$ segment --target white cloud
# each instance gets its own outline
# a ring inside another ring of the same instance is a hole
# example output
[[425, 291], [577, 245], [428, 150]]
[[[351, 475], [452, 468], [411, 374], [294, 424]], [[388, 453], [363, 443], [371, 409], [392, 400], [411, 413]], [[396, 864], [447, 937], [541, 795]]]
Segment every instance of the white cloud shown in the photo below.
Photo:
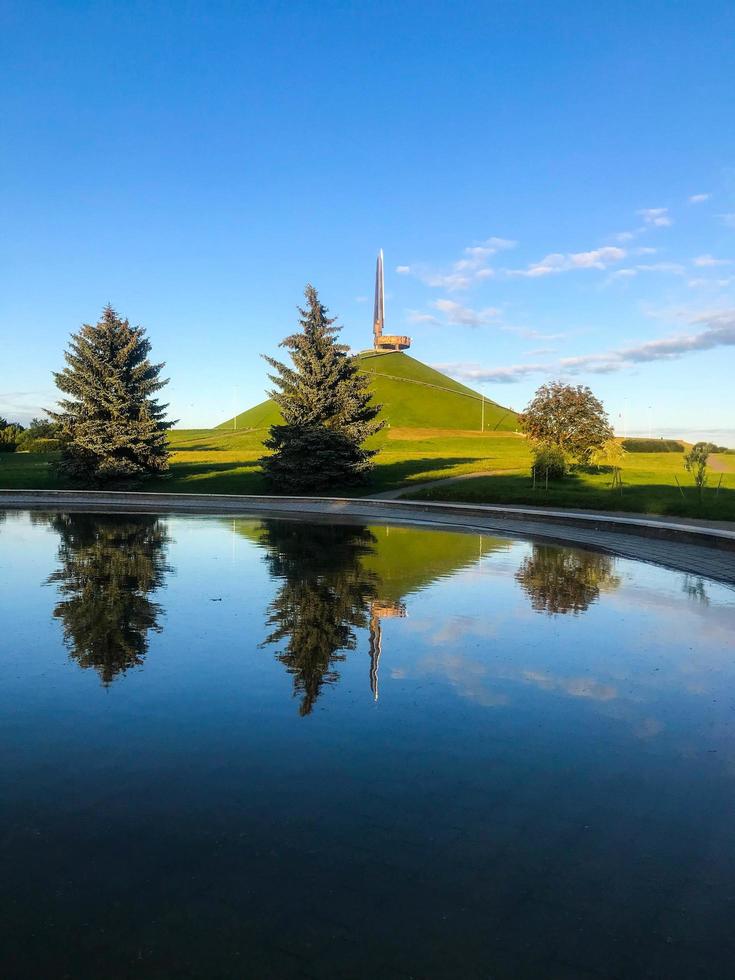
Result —
[[477, 283], [495, 276], [495, 270], [488, 264], [491, 257], [501, 251], [516, 247], [517, 241], [495, 237], [491, 237], [478, 244], [465, 248], [460, 259], [454, 262], [447, 271], [438, 271], [422, 265], [400, 266], [396, 269], [404, 274], [413, 274], [425, 284], [433, 288], [441, 288], [451, 291], [464, 290]]
[[637, 269], [629, 267], [627, 268], [623, 268], [615, 271], [610, 275], [609, 280], [631, 278], [637, 276]]
[[636, 212], [642, 217], [645, 224], [656, 227], [663, 227], [670, 226], [673, 222], [668, 213], [668, 208], [647, 208], [645, 209], [640, 209]]
[[27, 425], [33, 417], [40, 417], [46, 415], [47, 407], [53, 409], [56, 405], [59, 392], [43, 391], [10, 391], [8, 392], [0, 392], [0, 415], [12, 422], [19, 422], [23, 425]]
[[683, 275], [686, 271], [684, 266], [678, 263], [670, 262], [656, 262], [658, 263], [638, 264], [636, 267], [637, 270], [647, 272], [670, 273], [676, 275]]
[[473, 364], [456, 363], [434, 364], [435, 369], [461, 380], [482, 384], [487, 382], [502, 383], [512, 383], [520, 380], [527, 375], [550, 371], [550, 366], [542, 364], [525, 364], [489, 369], [485, 369]]
[[633, 267], [628, 267], [617, 270], [608, 277], [607, 282], [619, 279], [628, 279], [637, 276], [639, 272], [643, 272], [664, 273], [682, 276], [686, 273], [685, 267], [679, 263], [667, 262], [657, 262], [655, 263], [642, 263], [638, 264]]
[[406, 311], [406, 321], [412, 324], [418, 324], [431, 323], [435, 324], [439, 322], [438, 318], [431, 314], [416, 310], [410, 309]]
[[365, 296], [356, 296], [354, 301], [357, 303], [362, 304], [367, 302], [369, 297]]
[[707, 278], [693, 278], [688, 280], [687, 285], [692, 288], [705, 288], [709, 287], [720, 288], [726, 287], [735, 282], [735, 277], [731, 276], [726, 278], [717, 279]]
[[448, 323], [458, 325], [479, 326], [487, 323], [500, 314], [500, 309], [490, 307], [480, 310], [473, 310], [449, 299], [439, 299], [430, 304], [436, 309], [443, 313]]
[[703, 203], [711, 198], [711, 193], [700, 193], [692, 195], [688, 198], [688, 203], [693, 204]]
[[527, 340], [541, 340], [549, 342], [564, 340], [568, 339], [568, 334], [564, 332], [554, 333], [547, 333], [531, 328], [502, 324], [500, 329], [515, 334]]
[[411, 273], [411, 267], [408, 265], [398, 265], [396, 268], [396, 274], [407, 275]]
[[606, 246], [599, 249], [577, 253], [551, 253], [538, 262], [530, 265], [525, 269], [515, 270], [508, 270], [508, 275], [535, 278], [577, 269], [605, 269], [610, 265], [622, 260], [627, 254], [624, 249], [614, 246]]
[[443, 364], [435, 367], [457, 378], [478, 383], [488, 382], [505, 383], [515, 382], [531, 374], [569, 374], [574, 375], [584, 373], [607, 374], [633, 367], [639, 364], [678, 359], [688, 354], [725, 347], [735, 347], [735, 307], [703, 313], [689, 320], [690, 326], [700, 329], [647, 342], [636, 346], [611, 350], [603, 353], [582, 355], [560, 359], [556, 364], [529, 363], [489, 369], [472, 364]]
[[722, 259], [717, 259], [708, 254], [704, 254], [693, 259], [693, 264], [698, 267], [711, 267], [728, 265], [732, 264], [732, 260]]
[[585, 355], [560, 360], [560, 367], [573, 373], [586, 370], [596, 373], [609, 373], [637, 364], [660, 360], [678, 359], [688, 353], [735, 345], [735, 308], [701, 314], [690, 321], [691, 326], [704, 325], [704, 329], [693, 333], [677, 335], [648, 342], [635, 347], [624, 348], [601, 354]]

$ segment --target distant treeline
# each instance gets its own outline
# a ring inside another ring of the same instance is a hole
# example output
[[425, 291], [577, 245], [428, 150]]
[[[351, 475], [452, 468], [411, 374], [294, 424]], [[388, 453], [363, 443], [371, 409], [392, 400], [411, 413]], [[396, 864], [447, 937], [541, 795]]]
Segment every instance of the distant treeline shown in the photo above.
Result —
[[631, 438], [623, 441], [622, 445], [626, 452], [635, 453], [683, 453], [685, 449], [684, 445], [680, 442], [676, 440], [671, 440], [647, 438]]
[[[682, 443], [676, 440], [671, 440], [647, 438], [632, 438], [623, 440], [622, 445], [625, 451], [632, 453], [685, 453], [685, 447]], [[705, 446], [709, 454], [735, 453], [733, 449], [707, 442], [708, 443], [697, 443], [698, 446]]]

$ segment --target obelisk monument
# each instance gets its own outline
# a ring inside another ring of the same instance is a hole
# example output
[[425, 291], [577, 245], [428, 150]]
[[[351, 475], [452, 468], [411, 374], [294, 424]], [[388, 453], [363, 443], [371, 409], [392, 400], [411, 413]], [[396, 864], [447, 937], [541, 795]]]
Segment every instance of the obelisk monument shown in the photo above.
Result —
[[401, 351], [409, 348], [411, 343], [410, 338], [406, 336], [390, 335], [383, 334], [385, 310], [384, 305], [384, 277], [383, 254], [382, 248], [378, 254], [376, 269], [373, 324], [374, 346], [375, 351]]

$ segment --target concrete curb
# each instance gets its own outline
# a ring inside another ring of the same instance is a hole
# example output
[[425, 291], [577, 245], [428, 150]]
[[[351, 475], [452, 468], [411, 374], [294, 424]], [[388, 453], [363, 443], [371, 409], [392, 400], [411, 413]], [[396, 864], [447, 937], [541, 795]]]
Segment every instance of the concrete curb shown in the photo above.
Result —
[[[735, 552], [735, 532], [677, 521], [646, 520], [641, 518], [613, 517], [597, 514], [495, 505], [480, 505], [366, 498], [302, 497], [100, 491], [0, 490], [0, 508], [24, 509], [41, 507], [106, 510], [143, 510], [163, 513], [240, 514], [261, 513], [361, 517], [416, 522], [437, 525], [457, 525], [458, 517], [465, 527], [470, 518], [487, 528], [491, 526], [502, 531], [502, 524], [538, 524], [540, 534], [544, 527], [553, 528], [552, 537], [563, 538], [565, 528], [580, 528], [599, 533], [609, 532], [718, 549]], [[509, 533], [519, 533], [514, 528], [508, 527]]]

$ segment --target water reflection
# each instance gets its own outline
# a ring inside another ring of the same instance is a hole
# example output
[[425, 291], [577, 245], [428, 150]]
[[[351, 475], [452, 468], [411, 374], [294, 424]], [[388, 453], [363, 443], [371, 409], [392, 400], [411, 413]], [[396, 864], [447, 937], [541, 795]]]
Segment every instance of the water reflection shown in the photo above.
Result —
[[168, 567], [165, 560], [166, 546], [169, 540], [165, 522], [154, 516], [136, 515], [58, 514], [46, 518], [60, 537], [58, 556], [61, 566], [48, 577], [48, 582], [55, 585], [61, 597], [53, 612], [62, 623], [65, 644], [80, 667], [96, 669], [104, 685], [110, 684], [119, 674], [142, 663], [148, 648], [148, 632], [160, 632], [159, 617], [162, 609], [149, 596], [163, 585]]
[[515, 575], [516, 580], [529, 597], [534, 610], [550, 615], [571, 613], [578, 614], [587, 611], [590, 605], [598, 600], [601, 593], [613, 591], [619, 587], [620, 579], [615, 573], [615, 559], [608, 555], [552, 545], [533, 544], [532, 554], [524, 559]]
[[691, 600], [695, 601], [704, 606], [709, 606], [709, 598], [704, 580], [699, 576], [688, 574], [684, 577], [683, 591]]
[[[345, 659], [345, 651], [354, 650], [357, 643], [355, 629], [367, 629], [373, 622], [371, 603], [377, 597], [379, 582], [377, 574], [364, 566], [363, 559], [374, 550], [376, 538], [365, 526], [306, 524], [294, 522], [265, 521], [261, 527], [260, 542], [267, 552], [266, 558], [271, 576], [279, 582], [276, 594], [267, 611], [266, 624], [270, 631], [263, 645], [280, 645], [276, 655], [293, 677], [294, 695], [300, 698], [299, 712], [303, 716], [311, 713], [323, 686], [335, 683], [340, 677], [335, 665]], [[381, 647], [378, 640], [371, 664], [371, 676], [376, 673], [375, 688], [377, 692], [377, 663]]]
[[[275, 520], [232, 522], [232, 530], [265, 551], [266, 566], [276, 589], [265, 611], [266, 637], [260, 647], [274, 648], [275, 656], [291, 676], [301, 716], [310, 715], [324, 687], [335, 684], [340, 678], [339, 665], [357, 647], [361, 630], [369, 658], [366, 673], [373, 699], [378, 700], [385, 620], [406, 618], [411, 598], [439, 580], [449, 578], [511, 548], [508, 540], [440, 532], [417, 534], [409, 529]], [[148, 515], [36, 514], [33, 519], [50, 525], [59, 535], [59, 567], [47, 580], [56, 586], [61, 597], [53, 612], [63, 625], [64, 642], [79, 666], [96, 670], [104, 684], [110, 684], [119, 674], [142, 663], [148, 649], [150, 631], [160, 632], [161, 607], [151, 598], [166, 578], [167, 520]], [[549, 614], [584, 613], [603, 593], [616, 589], [621, 584], [611, 556], [553, 545], [535, 544], [516, 569], [515, 579], [535, 610]], [[452, 643], [458, 641], [455, 621], [444, 624], [435, 641], [450, 627]], [[685, 586], [691, 595], [702, 596], [704, 586], [693, 580]], [[486, 589], [492, 589], [492, 578], [486, 579]]]
[[[0, 530], [0, 688], [3, 873], [0, 877], [0, 956], [6, 977], [241, 976], [260, 976], [583, 977], [732, 977], [732, 899], [735, 889], [735, 607], [732, 590], [704, 578], [709, 604], [699, 602], [699, 583], [662, 568], [555, 548], [411, 528], [310, 525], [215, 518], [70, 516], [37, 525], [10, 512]], [[155, 653], [156, 665], [104, 690], [80, 663], [108, 678]], [[330, 915], [314, 899], [314, 894], [330, 894]], [[371, 710], [380, 674], [381, 710]], [[54, 588], [38, 588], [54, 568]], [[571, 613], [548, 619], [549, 608]]]

